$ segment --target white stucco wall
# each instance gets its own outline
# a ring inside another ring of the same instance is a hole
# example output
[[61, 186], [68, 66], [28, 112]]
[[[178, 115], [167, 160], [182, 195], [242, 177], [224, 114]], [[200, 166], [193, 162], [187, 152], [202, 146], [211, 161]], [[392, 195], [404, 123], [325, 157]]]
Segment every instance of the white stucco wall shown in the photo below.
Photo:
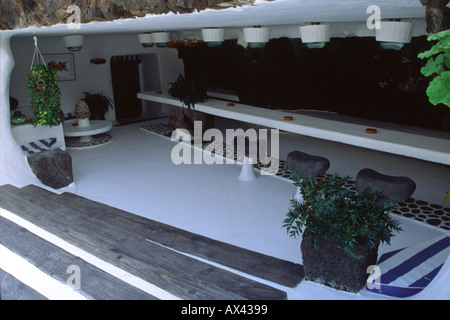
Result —
[[[20, 109], [26, 111], [29, 100], [28, 93], [24, 87], [26, 75], [30, 67], [34, 48], [33, 35], [37, 35], [39, 48], [43, 54], [58, 53], [68, 53], [62, 42], [62, 36], [77, 33], [85, 35], [84, 45], [81, 51], [74, 54], [76, 73], [76, 81], [58, 82], [61, 89], [62, 110], [66, 113], [74, 111], [75, 105], [83, 96], [83, 92], [102, 92], [109, 97], [113, 97], [109, 62], [111, 57], [117, 55], [156, 53], [158, 60], [161, 90], [166, 91], [170, 82], [175, 81], [179, 73], [183, 73], [183, 65], [181, 60], [177, 58], [177, 50], [166, 48], [144, 48], [138, 43], [137, 34], [141, 32], [163, 30], [170, 31], [174, 40], [181, 40], [194, 37], [200, 39], [201, 27], [226, 27], [225, 39], [237, 38], [243, 43], [242, 26], [265, 25], [272, 27], [271, 37], [299, 37], [298, 27], [302, 22], [327, 21], [332, 23], [332, 37], [361, 36], [374, 37], [374, 30], [367, 29], [365, 21], [370, 15], [366, 10], [372, 1], [348, 1], [333, 7], [328, 0], [318, 1], [307, 1], [287, 0], [276, 2], [258, 2], [257, 6], [230, 8], [223, 10], [208, 10], [186, 14], [149, 15], [142, 18], [84, 24], [82, 16], [80, 29], [73, 29], [73, 25], [64, 24], [43, 28], [30, 28], [11, 31], [0, 31], [0, 184], [10, 183], [18, 186], [41, 183], [34, 177], [19, 146], [15, 141], [11, 133], [9, 100], [10, 95], [18, 99]], [[381, 7], [382, 18], [411, 18], [415, 20], [414, 36], [423, 35], [425, 31], [424, 8], [418, 1], [405, 0], [401, 2], [383, 1]], [[105, 58], [108, 62], [103, 65], [94, 65], [89, 62], [93, 58]], [[114, 110], [106, 114], [108, 120], [115, 120]]]
[[0, 36], [0, 143], [0, 184], [4, 184], [8, 183], [13, 185], [22, 186], [31, 183], [39, 183], [39, 181], [34, 175], [28, 165], [25, 157], [12, 135], [10, 121], [9, 91], [10, 85], [10, 76], [14, 67], [15, 62], [10, 49], [10, 41], [11, 33], [1, 31]]
[[[163, 90], [167, 90], [169, 83], [175, 81], [179, 72], [183, 72], [182, 62], [178, 59], [176, 50], [165, 48], [143, 48], [140, 44], [136, 34], [94, 34], [84, 36], [84, 45], [81, 51], [73, 53], [75, 67], [76, 81], [59, 81], [58, 85], [61, 90], [61, 109], [66, 113], [73, 113], [77, 102], [84, 97], [83, 92], [97, 93], [102, 92], [107, 96], [113, 98], [113, 90], [111, 80], [110, 60], [112, 56], [154, 53], [158, 55], [160, 82]], [[17, 36], [11, 40], [11, 48], [16, 64], [11, 76], [10, 95], [19, 100], [19, 106], [26, 107], [29, 103], [29, 94], [24, 86], [26, 77], [30, 67], [34, 47], [34, 43], [31, 36]], [[70, 53], [63, 45], [62, 36], [44, 36], [38, 38], [38, 45], [43, 55], [50, 54]], [[106, 58], [106, 64], [97, 65], [90, 63], [91, 58]], [[110, 109], [106, 116], [108, 120], [115, 120], [114, 110]]]
[[[167, 48], [143, 48], [138, 41], [136, 34], [90, 34], [85, 36], [84, 45], [81, 51], [74, 53], [74, 57], [76, 77], [76, 81], [62, 81], [57, 83], [61, 90], [61, 108], [65, 113], [74, 112], [75, 104], [84, 96], [83, 92], [89, 92], [94, 93], [101, 92], [112, 98], [113, 92], [110, 67], [109, 63], [111, 56], [153, 53], [157, 54], [158, 60], [161, 89], [167, 91], [170, 82], [176, 80], [178, 74], [183, 72], [182, 60], [178, 59], [176, 50]], [[31, 63], [34, 49], [34, 42], [30, 34], [23, 35], [19, 30], [9, 32], [0, 32], [1, 46], [0, 64], [1, 68], [0, 103], [0, 184], [12, 184], [20, 187], [30, 184], [42, 185], [34, 175], [29, 167], [25, 156], [11, 133], [9, 101], [10, 95], [19, 100], [19, 108], [26, 114], [32, 116], [27, 106], [30, 100], [28, 92], [24, 86]], [[49, 36], [38, 36], [38, 46], [43, 54], [70, 53], [63, 45], [61, 35], [53, 35], [49, 32]], [[100, 65], [95, 65], [89, 62], [93, 58], [105, 58], [107, 63]], [[105, 114], [107, 119], [115, 121], [114, 109]]]

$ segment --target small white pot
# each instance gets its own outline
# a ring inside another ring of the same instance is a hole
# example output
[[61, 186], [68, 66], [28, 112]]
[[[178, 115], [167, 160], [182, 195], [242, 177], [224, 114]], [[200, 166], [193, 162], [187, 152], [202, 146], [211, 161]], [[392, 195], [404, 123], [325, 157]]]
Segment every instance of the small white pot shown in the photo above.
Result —
[[218, 28], [204, 28], [206, 29], [202, 29], [202, 37], [204, 42], [209, 46], [217, 46], [221, 45], [224, 40], [224, 29]]
[[139, 41], [143, 47], [152, 47], [154, 43], [153, 42], [153, 37], [151, 33], [140, 33], [142, 34], [138, 34], [138, 37]]
[[376, 30], [376, 40], [382, 42], [407, 43], [411, 41], [414, 24], [412, 22], [392, 21], [380, 21], [380, 28]]
[[204, 41], [207, 42], [220, 42], [224, 41], [224, 29], [218, 28], [204, 28], [206, 29], [202, 29], [202, 36]]
[[78, 126], [81, 127], [86, 127], [90, 126], [90, 119], [88, 118], [84, 119], [78, 119]]
[[65, 46], [69, 51], [74, 52], [80, 51], [84, 43], [84, 39], [83, 35], [69, 35], [63, 37], [63, 42]]
[[320, 24], [318, 25], [307, 25], [299, 27], [301, 38], [303, 43], [310, 43], [327, 42], [330, 40], [331, 34], [331, 26], [327, 24]]
[[244, 40], [248, 43], [250, 47], [263, 47], [270, 39], [270, 33], [271, 29], [267, 27], [246, 27], [248, 28], [243, 28]]
[[165, 47], [168, 41], [169, 43], [170, 39], [170, 33], [168, 32], [154, 32], [153, 34], [152, 32], [153, 41], [157, 47]]

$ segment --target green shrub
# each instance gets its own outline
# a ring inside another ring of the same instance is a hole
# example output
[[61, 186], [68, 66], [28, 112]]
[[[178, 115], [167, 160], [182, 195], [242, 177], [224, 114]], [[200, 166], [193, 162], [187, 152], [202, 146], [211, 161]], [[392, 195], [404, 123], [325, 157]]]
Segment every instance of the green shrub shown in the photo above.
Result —
[[337, 175], [332, 176], [328, 181], [324, 179], [316, 179], [312, 177], [301, 179], [299, 173], [294, 173], [294, 183], [300, 190], [303, 199], [300, 203], [294, 197], [291, 201], [291, 206], [283, 225], [290, 236], [296, 237], [302, 232], [311, 237], [312, 244], [315, 248], [321, 239], [333, 240], [351, 259], [359, 261], [362, 257], [355, 247], [356, 244], [361, 244], [370, 250], [377, 249], [378, 245], [384, 242], [389, 244], [394, 232], [401, 230], [397, 221], [393, 220], [389, 214], [389, 211], [396, 208], [394, 204], [383, 200], [383, 196], [379, 193], [375, 193], [365, 190], [362, 195], [358, 195], [343, 186], [351, 177], [342, 178]]

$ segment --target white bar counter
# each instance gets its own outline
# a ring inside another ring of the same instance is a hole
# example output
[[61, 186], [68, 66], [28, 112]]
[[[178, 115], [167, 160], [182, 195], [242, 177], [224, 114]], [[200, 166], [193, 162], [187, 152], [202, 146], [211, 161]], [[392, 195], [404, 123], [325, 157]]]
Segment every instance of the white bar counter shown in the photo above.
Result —
[[[372, 134], [366, 133], [366, 129], [373, 126], [338, 121], [300, 114], [251, 106], [234, 102], [208, 98], [206, 102], [195, 103], [195, 110], [222, 117], [259, 125], [317, 138], [390, 153], [448, 165], [450, 165], [450, 134], [443, 132], [441, 137], [420, 134], [421, 129], [417, 128], [417, 133], [408, 132], [392, 129], [381, 128], [375, 127], [378, 133]], [[186, 107], [178, 99], [164, 93], [154, 92], [144, 92], [137, 95], [141, 99], [182, 107]], [[291, 121], [284, 120], [285, 115], [293, 117]], [[232, 102], [234, 106], [227, 106]]]

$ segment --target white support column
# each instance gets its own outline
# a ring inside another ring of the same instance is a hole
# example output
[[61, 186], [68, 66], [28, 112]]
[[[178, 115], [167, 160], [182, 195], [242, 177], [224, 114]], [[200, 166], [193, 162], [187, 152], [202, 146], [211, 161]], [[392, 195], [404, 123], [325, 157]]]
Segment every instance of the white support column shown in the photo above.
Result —
[[10, 120], [10, 105], [9, 101], [10, 83], [10, 79], [15, 63], [11, 50], [10, 42], [12, 34], [7, 31], [0, 31], [0, 121], [0, 184], [12, 184], [20, 187], [32, 183], [39, 183], [39, 181], [32, 172], [27, 162], [23, 152], [15, 141], [12, 134]]

